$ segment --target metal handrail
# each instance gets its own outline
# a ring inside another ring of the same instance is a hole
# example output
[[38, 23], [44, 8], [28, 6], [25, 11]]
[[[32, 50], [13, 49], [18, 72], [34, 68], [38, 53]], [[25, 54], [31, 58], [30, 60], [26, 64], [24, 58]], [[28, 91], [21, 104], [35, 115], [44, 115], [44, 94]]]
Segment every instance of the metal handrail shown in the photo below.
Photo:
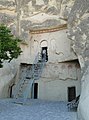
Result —
[[[31, 77], [31, 80], [30, 78], [26, 89], [23, 93], [23, 97], [26, 98], [28, 97], [29, 93], [30, 89], [31, 90], [33, 83], [34, 85], [35, 79], [34, 75], [35, 65], [40, 65], [40, 67], [41, 73], [40, 71], [38, 75], [38, 79], [39, 79], [42, 73], [43, 68], [44, 68], [46, 55], [43, 60], [42, 58], [40, 62], [39, 61], [39, 52], [36, 56], [32, 66], [31, 65], [31, 69], [30, 69], [29, 73]], [[15, 89], [14, 94], [13, 94], [16, 99], [16, 97], [19, 91], [20, 86], [24, 81], [25, 80], [28, 73], [26, 71], [23, 78], [24, 79], [20, 79]]]
[[[23, 79], [21, 79], [19, 80], [13, 93], [13, 97], [16, 97], [17, 93], [18, 93], [20, 84], [23, 82], [24, 82], [25, 78], [26, 80], [27, 72], [25, 72]], [[38, 61], [39, 57], [38, 55], [40, 54], [38, 52], [37, 54], [34, 61], [32, 66], [29, 72], [31, 76], [32, 71], [31, 73], [32, 70], [33, 72], [33, 67], [34, 63], [36, 63]]]
[[[32, 76], [33, 74], [32, 78], [32, 82], [31, 80], [29, 81], [28, 86], [26, 89], [26, 91], [24, 93], [24, 98], [27, 98], [29, 94], [29, 91], [32, 90], [32, 95], [32, 99], [34, 95], [34, 89], [33, 91], [32, 88], [33, 86], [32, 85], [34, 84], [35, 80], [34, 73], [35, 68], [34, 70], [34, 64], [32, 65], [33, 67], [33, 72]], [[37, 75], [39, 75], [38, 78], [39, 79], [42, 73], [42, 71], [46, 62], [45, 60], [46, 56], [45, 55], [44, 59], [41, 60], [40, 65], [42, 66], [40, 68], [41, 72]], [[38, 61], [36, 65], [40, 63], [39, 62]], [[31, 83], [29, 82], [31, 81]], [[29, 85], [30, 85], [30, 86], [29, 87]]]

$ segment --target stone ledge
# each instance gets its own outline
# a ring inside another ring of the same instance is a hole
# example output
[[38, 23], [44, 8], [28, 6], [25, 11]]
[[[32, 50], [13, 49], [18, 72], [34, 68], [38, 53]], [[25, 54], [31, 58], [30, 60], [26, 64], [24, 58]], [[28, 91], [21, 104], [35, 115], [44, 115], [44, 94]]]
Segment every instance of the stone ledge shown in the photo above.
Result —
[[63, 25], [59, 25], [59, 26], [46, 29], [33, 30], [30, 30], [30, 33], [33, 34], [39, 34], [43, 33], [54, 32], [62, 30], [67, 29], [67, 24], [61, 24]]

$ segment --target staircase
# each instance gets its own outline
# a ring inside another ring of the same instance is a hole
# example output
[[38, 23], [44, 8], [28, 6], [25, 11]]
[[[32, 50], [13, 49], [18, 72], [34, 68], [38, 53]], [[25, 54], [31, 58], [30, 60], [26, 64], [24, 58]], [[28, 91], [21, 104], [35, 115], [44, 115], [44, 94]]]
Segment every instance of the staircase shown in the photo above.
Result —
[[42, 58], [39, 53], [38, 53], [35, 59], [33, 64], [32, 64], [31, 68], [27, 67], [21, 71], [22, 73], [22, 74], [19, 79], [19, 82], [17, 84], [13, 93], [13, 97], [16, 98], [28, 98], [28, 96], [32, 96], [33, 99], [34, 94], [33, 87], [35, 80], [38, 80], [39, 79], [41, 75], [46, 62], [45, 61], [45, 56], [44, 59], [40, 59]]

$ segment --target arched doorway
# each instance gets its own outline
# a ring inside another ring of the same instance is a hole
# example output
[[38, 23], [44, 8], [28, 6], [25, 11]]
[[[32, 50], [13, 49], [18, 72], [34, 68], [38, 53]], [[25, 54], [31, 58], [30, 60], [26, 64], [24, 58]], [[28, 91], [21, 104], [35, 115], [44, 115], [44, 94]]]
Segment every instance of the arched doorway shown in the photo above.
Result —
[[41, 41], [40, 46], [41, 44], [41, 59], [46, 61], [47, 63], [48, 59], [48, 44], [46, 40], [42, 40], [44, 41]]

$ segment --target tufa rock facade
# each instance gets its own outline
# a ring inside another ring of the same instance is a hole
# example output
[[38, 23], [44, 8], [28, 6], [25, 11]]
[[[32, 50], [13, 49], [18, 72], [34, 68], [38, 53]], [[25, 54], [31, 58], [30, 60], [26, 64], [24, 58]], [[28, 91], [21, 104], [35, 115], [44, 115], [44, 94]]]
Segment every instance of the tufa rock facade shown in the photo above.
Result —
[[76, 0], [74, 6], [73, 5], [70, 15], [69, 13], [68, 21], [68, 25], [69, 31], [68, 36], [71, 40], [71, 45], [74, 51], [77, 55], [80, 63], [82, 75], [81, 78], [81, 94], [78, 110], [78, 116], [79, 120], [88, 120], [89, 118], [89, 104], [88, 106], [89, 100], [89, 91], [88, 93], [89, 89], [89, 0]]

